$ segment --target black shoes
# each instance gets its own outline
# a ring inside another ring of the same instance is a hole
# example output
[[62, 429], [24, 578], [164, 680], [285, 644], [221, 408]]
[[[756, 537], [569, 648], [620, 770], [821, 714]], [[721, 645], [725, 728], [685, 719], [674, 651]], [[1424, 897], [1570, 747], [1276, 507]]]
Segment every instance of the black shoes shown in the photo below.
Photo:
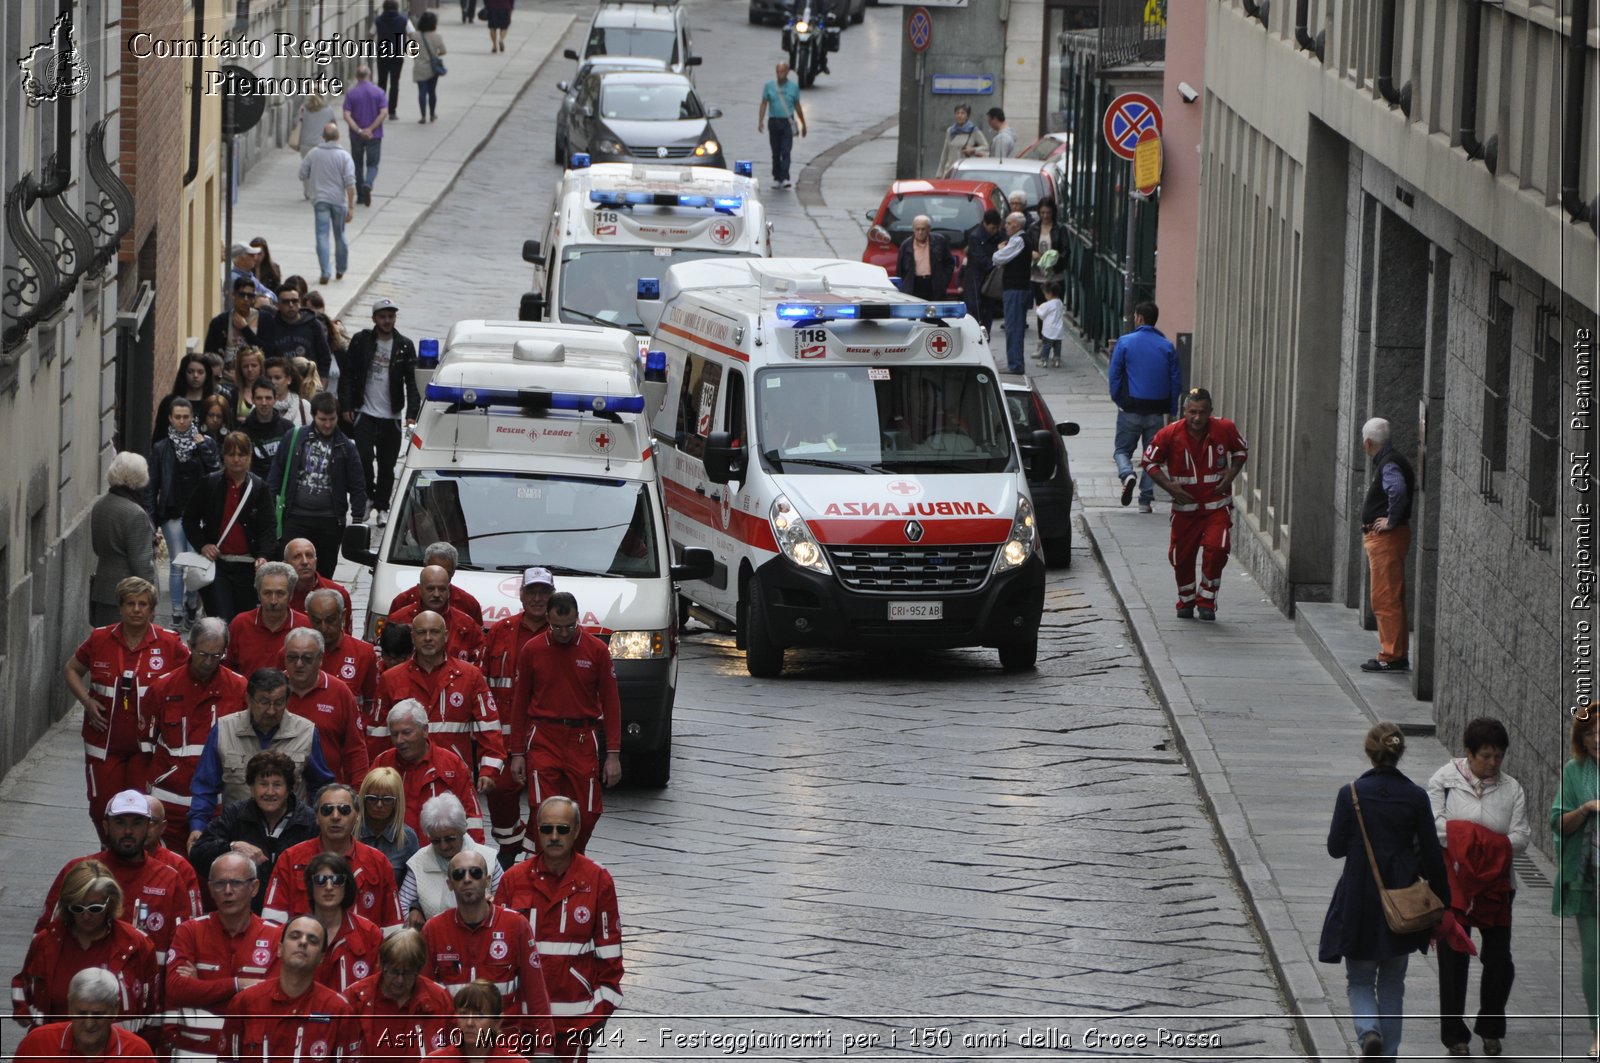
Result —
[[1132, 500], [1138, 484], [1138, 477], [1129, 475], [1122, 480], [1122, 488], [1120, 498], [1120, 504], [1124, 507], [1128, 506]]
[[1375, 1031], [1369, 1031], [1361, 1037], [1360, 1054], [1364, 1057], [1376, 1057], [1383, 1055], [1383, 1045], [1382, 1036]]
[[1390, 672], [1406, 672], [1410, 670], [1408, 658], [1402, 658], [1392, 661], [1382, 661], [1375, 658], [1365, 662], [1360, 666], [1362, 671], [1379, 673]]
[[1216, 617], [1216, 613], [1215, 609], [1202, 606], [1197, 609], [1197, 616], [1199, 620], [1209, 622], [1215, 621]]
[[1176, 615], [1177, 619], [1193, 619], [1195, 614], [1195, 610], [1193, 606], [1182, 606], [1177, 608]]

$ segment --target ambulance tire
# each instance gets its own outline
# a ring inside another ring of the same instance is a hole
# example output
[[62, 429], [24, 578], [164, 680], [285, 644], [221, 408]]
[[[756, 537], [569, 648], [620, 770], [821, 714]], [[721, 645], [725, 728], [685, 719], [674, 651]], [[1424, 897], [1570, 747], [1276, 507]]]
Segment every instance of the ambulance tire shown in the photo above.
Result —
[[1035, 636], [1026, 640], [1003, 644], [998, 649], [1000, 662], [1004, 671], [1013, 672], [1034, 670], [1037, 657], [1037, 637]]
[[743, 629], [747, 674], [757, 678], [778, 678], [782, 674], [784, 659], [784, 648], [775, 642], [770, 631], [763, 595], [758, 581], [752, 577], [747, 584], [748, 600], [745, 606]]

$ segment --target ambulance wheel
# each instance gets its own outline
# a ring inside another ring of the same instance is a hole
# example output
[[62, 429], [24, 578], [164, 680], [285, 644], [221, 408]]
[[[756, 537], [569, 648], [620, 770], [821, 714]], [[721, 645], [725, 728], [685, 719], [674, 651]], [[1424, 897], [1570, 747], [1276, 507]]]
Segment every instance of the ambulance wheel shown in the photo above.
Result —
[[632, 782], [644, 787], [659, 788], [667, 786], [670, 780], [672, 743], [669, 733], [658, 749], [645, 753], [638, 754], [631, 758], [623, 782]]
[[744, 610], [744, 643], [747, 672], [754, 678], [778, 678], [783, 671], [784, 648], [776, 644], [770, 631], [763, 594], [757, 581], [753, 577], [748, 584], [749, 598]]
[[1004, 671], [1026, 671], [1034, 669], [1037, 656], [1037, 636], [1023, 641], [1004, 644], [999, 647], [999, 658]]

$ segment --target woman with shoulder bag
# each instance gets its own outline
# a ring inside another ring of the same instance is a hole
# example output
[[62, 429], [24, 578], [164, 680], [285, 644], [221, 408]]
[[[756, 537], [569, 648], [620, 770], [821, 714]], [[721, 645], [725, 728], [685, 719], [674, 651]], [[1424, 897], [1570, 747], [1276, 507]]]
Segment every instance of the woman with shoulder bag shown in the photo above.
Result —
[[252, 443], [248, 435], [236, 431], [227, 436], [223, 444], [223, 471], [208, 476], [191, 496], [182, 521], [189, 543], [215, 566], [214, 579], [200, 592], [207, 615], [227, 621], [257, 605], [254, 583], [257, 568], [278, 556], [274, 497], [262, 479], [251, 472]]
[[420, 15], [415, 27], [407, 34], [418, 43], [418, 53], [413, 63], [413, 79], [417, 86], [420, 112], [419, 122], [436, 121], [437, 97], [437, 86], [439, 78], [447, 72], [441, 57], [447, 52], [442, 36], [437, 31], [437, 15], [431, 10]]
[[1391, 931], [1380, 888], [1389, 893], [1417, 883], [1419, 872], [1438, 899], [1449, 903], [1448, 883], [1427, 794], [1396, 768], [1405, 750], [1405, 738], [1396, 724], [1379, 722], [1367, 734], [1364, 748], [1373, 768], [1338, 792], [1327, 842], [1328, 855], [1346, 860], [1326, 915], [1320, 941], [1319, 958], [1324, 963], [1345, 963], [1348, 999], [1361, 1055], [1394, 1058], [1399, 1051], [1404, 1007], [1404, 982], [1410, 953], [1425, 952], [1433, 935], [1431, 926], [1404, 934]]

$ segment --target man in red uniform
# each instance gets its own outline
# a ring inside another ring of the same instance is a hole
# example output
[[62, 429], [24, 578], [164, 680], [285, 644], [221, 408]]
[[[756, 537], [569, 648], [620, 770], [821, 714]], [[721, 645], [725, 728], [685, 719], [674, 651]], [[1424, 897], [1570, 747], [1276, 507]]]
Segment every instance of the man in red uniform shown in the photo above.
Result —
[[255, 864], [240, 853], [227, 852], [216, 858], [210, 867], [208, 889], [216, 911], [185, 923], [175, 936], [166, 984], [166, 1040], [171, 1049], [208, 1056], [220, 1055], [228, 1049], [223, 1036], [225, 1007], [235, 994], [262, 982], [271, 972], [281, 931], [252, 912], [252, 901], [260, 887]]
[[237, 615], [231, 622], [228, 654], [225, 664], [247, 678], [260, 668], [279, 668], [283, 641], [291, 629], [310, 625], [304, 614], [290, 608], [290, 601], [297, 579], [294, 569], [283, 562], [270, 562], [257, 569], [255, 581], [259, 604], [257, 608]]
[[389, 707], [413, 698], [428, 712], [430, 737], [435, 744], [450, 749], [475, 770], [476, 776], [493, 784], [505, 769], [506, 751], [500, 717], [482, 672], [474, 665], [446, 655], [447, 636], [445, 622], [439, 614], [425, 609], [411, 623], [414, 651], [411, 659], [383, 672], [379, 686], [379, 715], [386, 718]]
[[[620, 701], [612, 658], [604, 642], [579, 628], [577, 599], [569, 592], [557, 592], [549, 598], [547, 631], [528, 640], [520, 653], [514, 695], [512, 750], [511, 771], [528, 782], [530, 807], [536, 808], [548, 797], [558, 795], [574, 798], [582, 810], [583, 825], [575, 847], [582, 854], [603, 810], [602, 786], [614, 786], [620, 779]], [[538, 840], [530, 831], [523, 844], [530, 854], [539, 852]]]
[[489, 776], [479, 777], [477, 789], [473, 787], [471, 767], [450, 749], [430, 741], [428, 714], [420, 702], [408, 698], [389, 708], [387, 718], [392, 747], [374, 760], [372, 767], [392, 767], [400, 773], [403, 782], [407, 824], [417, 833], [420, 842], [425, 845], [430, 841], [421, 824], [421, 809], [431, 797], [448, 792], [457, 797], [466, 813], [468, 832], [480, 844], [484, 841], [482, 819], [477, 794], [494, 786]]
[[447, 1045], [454, 1027], [455, 1008], [450, 993], [437, 983], [421, 974], [428, 957], [425, 939], [419, 931], [406, 928], [387, 938], [379, 948], [379, 971], [352, 985], [346, 994], [361, 1025], [366, 1059], [417, 1060]]
[[343, 630], [350, 634], [353, 610], [350, 594], [344, 586], [321, 575], [317, 569], [317, 553], [315, 545], [307, 538], [295, 538], [285, 545], [283, 553], [284, 561], [295, 570], [297, 578], [290, 600], [291, 609], [310, 614], [306, 604], [310, 594], [318, 590], [330, 590], [341, 597], [343, 608]]
[[456, 907], [430, 918], [422, 930], [429, 952], [423, 973], [450, 990], [481, 978], [498, 986], [504, 997], [507, 1032], [537, 1035], [541, 1048], [539, 1054], [548, 1054], [553, 1041], [554, 1027], [535, 934], [526, 917], [489, 901], [489, 876], [484, 855], [474, 850], [463, 850], [450, 859], [448, 885], [456, 900]]
[[233, 998], [225, 1033], [231, 1047], [224, 1057], [244, 1063], [300, 1063], [304, 1061], [359, 1059], [361, 1055], [360, 1031], [349, 1003], [337, 992], [315, 982], [315, 974], [326, 947], [326, 931], [314, 916], [299, 916], [284, 926], [278, 951], [278, 977], [247, 988]]
[[217, 719], [245, 708], [246, 679], [222, 665], [228, 642], [228, 625], [218, 618], [206, 617], [196, 622], [189, 635], [190, 656], [185, 667], [175, 668], [150, 686], [147, 696], [151, 719], [150, 734], [154, 749], [150, 775], [151, 794], [162, 801], [167, 814], [163, 833], [168, 846], [186, 852], [191, 781], [208, 736]]
[[[1212, 399], [1204, 388], [1192, 388], [1186, 395], [1182, 419], [1159, 430], [1144, 454], [1145, 472], [1173, 498], [1169, 555], [1178, 587], [1177, 617], [1215, 621], [1220, 578], [1230, 552], [1232, 512], [1231, 485], [1247, 460], [1248, 446], [1232, 420], [1212, 416]], [[1196, 555], [1203, 550], [1201, 569], [1196, 590]]]
[[[501, 728], [509, 749], [513, 729], [510, 722], [518, 656], [527, 641], [545, 629], [548, 601], [555, 588], [553, 577], [547, 568], [533, 567], [524, 571], [521, 592], [522, 612], [501, 619], [488, 628], [482, 658], [482, 669], [501, 716]], [[501, 863], [508, 868], [521, 854], [525, 825], [522, 813], [523, 782], [507, 771], [501, 774], [494, 789], [486, 797], [493, 837], [501, 850]]]
[[95, 1062], [116, 1060], [120, 1063], [155, 1063], [151, 1047], [144, 1039], [115, 1025], [121, 1009], [119, 985], [114, 975], [100, 967], [82, 969], [74, 975], [68, 989], [70, 1020], [37, 1027], [24, 1036], [16, 1047], [13, 1060], [56, 1060], [81, 1059]]
[[[453, 577], [457, 569], [459, 557], [456, 548], [448, 542], [440, 541], [430, 544], [425, 550], [422, 560], [423, 566], [437, 566], [445, 569], [450, 579], [448, 606], [459, 610], [469, 616], [481, 626], [484, 620], [480, 603], [472, 594], [453, 584]], [[419, 603], [420, 584], [401, 591], [390, 603], [390, 613]]]
[[163, 833], [160, 826], [168, 821], [162, 801], [150, 795], [147, 800], [149, 817], [154, 827], [147, 832], [145, 847], [146, 858], [171, 868], [178, 876], [182, 883], [190, 909], [197, 912], [204, 909], [197, 876], [193, 867], [186, 858], [163, 844]]
[[418, 602], [400, 609], [391, 609], [386, 622], [412, 624], [422, 612], [431, 611], [444, 618], [448, 633], [447, 653], [453, 657], [476, 665], [479, 660], [483, 645], [483, 630], [481, 624], [466, 613], [450, 605], [450, 574], [444, 567], [435, 565], [422, 568], [419, 579]]
[[610, 872], [574, 849], [582, 818], [577, 804], [565, 796], [547, 798], [536, 813], [541, 852], [507, 870], [496, 893], [496, 903], [524, 914], [535, 928], [545, 983], [558, 1036], [557, 1053], [563, 1059], [584, 1059], [608, 1017], [622, 1001], [621, 984], [623, 969], [620, 923], [615, 888]]
[[389, 746], [387, 728], [379, 725], [375, 737], [372, 731], [372, 716], [375, 711], [379, 680], [382, 670], [375, 647], [346, 632], [348, 613], [340, 597], [331, 590], [320, 589], [311, 593], [306, 600], [306, 613], [311, 626], [323, 636], [323, 670], [341, 680], [354, 696], [362, 723], [369, 761]]
[[327, 764], [335, 779], [359, 787], [367, 772], [369, 760], [366, 741], [355, 697], [343, 681], [322, 670], [324, 651], [321, 633], [310, 627], [299, 627], [290, 632], [284, 640], [283, 660], [290, 691], [288, 710], [316, 725]]
[[285, 923], [291, 915], [312, 910], [306, 888], [305, 869], [313, 857], [325, 852], [344, 857], [351, 866], [354, 881], [349, 888], [355, 897], [353, 910], [379, 926], [387, 935], [402, 925], [394, 870], [386, 856], [356, 839], [357, 811], [355, 792], [347, 784], [330, 783], [322, 787], [311, 804], [317, 818], [319, 836], [286, 849], [275, 863], [263, 908], [263, 917], [270, 922]]

